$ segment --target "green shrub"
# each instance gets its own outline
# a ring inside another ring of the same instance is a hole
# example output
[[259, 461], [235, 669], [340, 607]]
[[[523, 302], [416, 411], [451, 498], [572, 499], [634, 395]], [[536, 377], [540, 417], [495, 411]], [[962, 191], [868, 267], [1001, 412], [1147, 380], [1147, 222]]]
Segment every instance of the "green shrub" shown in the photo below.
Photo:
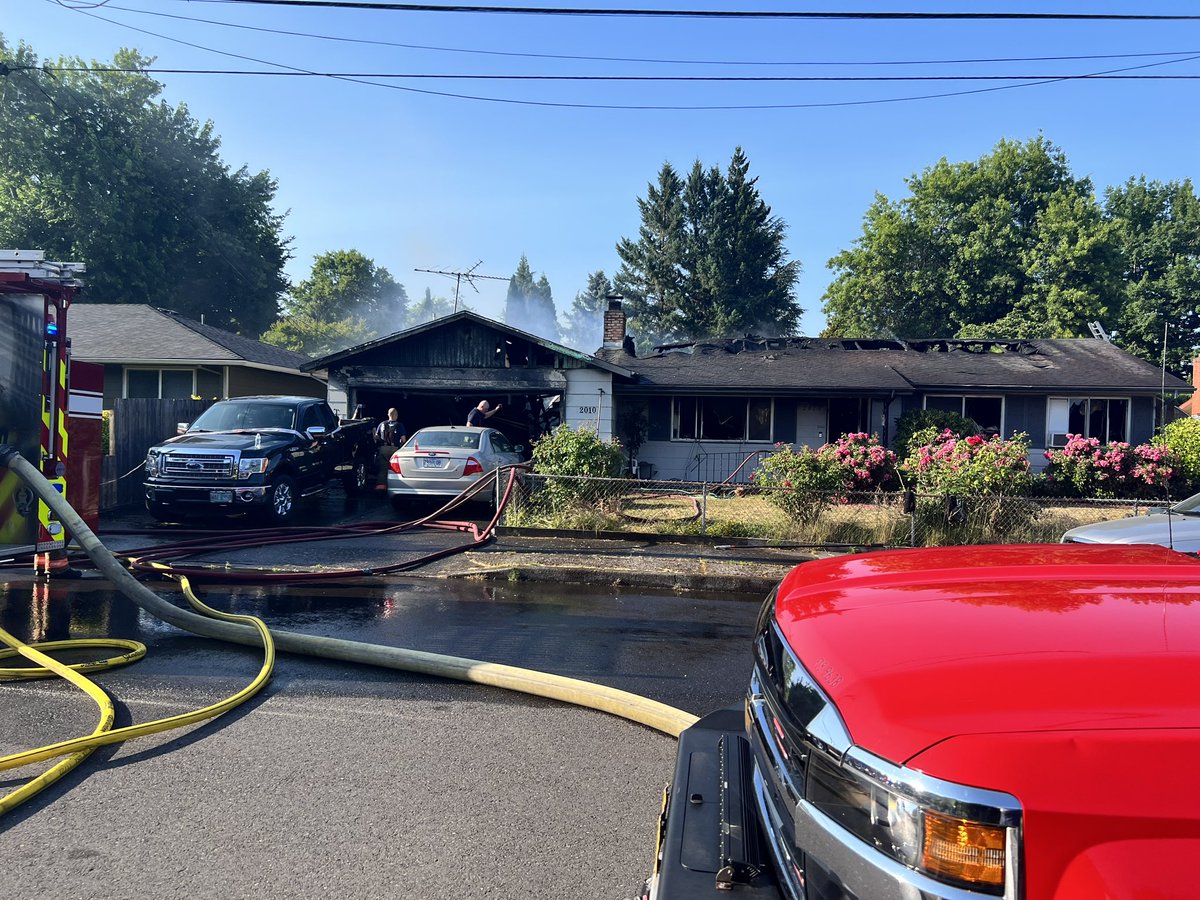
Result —
[[806, 526], [811, 525], [831, 503], [845, 495], [845, 467], [834, 454], [825, 450], [830, 444], [815, 451], [806, 446], [796, 451], [792, 446], [779, 444], [772, 454], [761, 459], [753, 477], [754, 483], [770, 489], [767, 497], [795, 523]]
[[1200, 419], [1190, 418], [1183, 418], [1165, 425], [1154, 438], [1151, 443], [1157, 446], [1166, 446], [1174, 452], [1183, 478], [1187, 483], [1186, 489], [1193, 490], [1200, 489]]
[[529, 501], [532, 514], [555, 517], [569, 511], [592, 510], [602, 514], [609, 514], [619, 509], [622, 502], [620, 492], [607, 489], [599, 490], [596, 484], [582, 479], [618, 477], [624, 468], [624, 456], [620, 442], [615, 439], [602, 441], [595, 431], [586, 427], [575, 429], [563, 425], [534, 443], [532, 453], [533, 470], [538, 474], [550, 476]]
[[936, 435], [948, 430], [961, 437], [979, 434], [980, 429], [974, 421], [957, 413], [935, 409], [914, 409], [905, 413], [898, 419], [893, 444], [901, 457], [906, 457], [925, 440], [914, 444], [913, 440], [917, 433], [933, 428]]
[[604, 441], [599, 438], [595, 430], [585, 427], [574, 429], [563, 425], [534, 443], [532, 451], [532, 460], [535, 472], [547, 475], [601, 477], [614, 477], [620, 475], [624, 467], [624, 458], [621, 444], [615, 439]]

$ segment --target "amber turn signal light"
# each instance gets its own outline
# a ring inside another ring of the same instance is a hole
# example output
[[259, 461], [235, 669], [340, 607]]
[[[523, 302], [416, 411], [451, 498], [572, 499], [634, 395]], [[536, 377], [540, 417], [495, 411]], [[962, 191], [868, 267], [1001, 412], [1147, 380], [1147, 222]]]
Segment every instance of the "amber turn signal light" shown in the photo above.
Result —
[[924, 820], [924, 838], [923, 867], [931, 873], [966, 884], [1002, 888], [1005, 882], [1006, 832], [1004, 827], [983, 824], [926, 812]]

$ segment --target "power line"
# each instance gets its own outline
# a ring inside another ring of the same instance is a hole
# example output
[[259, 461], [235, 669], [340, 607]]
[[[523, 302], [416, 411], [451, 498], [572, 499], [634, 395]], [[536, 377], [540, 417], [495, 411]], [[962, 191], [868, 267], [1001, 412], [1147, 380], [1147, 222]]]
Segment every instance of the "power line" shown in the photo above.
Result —
[[[107, 5], [105, 9], [248, 31], [332, 42], [436, 52], [516, 58], [598, 62], [644, 63], [672, 65], [750, 66], [776, 67], [793, 66], [887, 66], [981, 64], [1020, 62], [1081, 61], [1115, 59], [1156, 58], [1194, 54], [1197, 50], [1167, 51], [1140, 53], [934, 59], [905, 60], [710, 60], [640, 57], [603, 56], [537, 53], [428, 45], [330, 35], [311, 32], [272, 28], [128, 7]], [[62, 0], [45, 0], [56, 5], [64, 5]]]
[[341, 79], [442, 80], [559, 82], [690, 82], [769, 83], [822, 82], [845, 83], [872, 82], [1024, 81], [1108, 80], [1200, 80], [1200, 74], [1086, 74], [904, 75], [766, 75], [758, 76], [710, 75], [548, 75], [500, 74], [428, 73], [352, 72], [295, 70], [289, 71], [163, 68], [159, 67], [56, 66], [14, 67], [14, 71], [34, 69], [50, 72], [91, 72], [193, 75], [290, 77], [312, 77]]
[[[566, 109], [592, 109], [634, 111], [753, 111], [839, 108], [880, 105], [940, 99], [1055, 84], [1066, 79], [1051, 79], [928, 94], [857, 100], [759, 104], [629, 104], [552, 101], [486, 96], [437, 90], [330, 75], [353, 84], [360, 84], [430, 96], [511, 105]], [[216, 49], [144, 29], [79, 9], [80, 14], [124, 28], [223, 56], [251, 61], [297, 72], [315, 74], [310, 70]], [[1097, 76], [1192, 61], [1193, 57], [1107, 70], [1089, 74]], [[192, 0], [192, 2], [213, 2], [213, 0]], [[1073, 76], [1073, 80], [1079, 80], [1083, 76]]]
[[681, 10], [622, 8], [615, 9], [544, 7], [506, 7], [500, 6], [370, 2], [366, 0], [191, 0], [189, 1], [234, 5], [264, 5], [406, 12], [539, 15], [577, 17], [644, 17], [667, 18], [756, 19], [790, 19], [914, 21], [978, 20], [1076, 21], [1200, 21], [1200, 15], [1184, 14], [1037, 13], [1017, 12], [783, 11], [721, 10]]

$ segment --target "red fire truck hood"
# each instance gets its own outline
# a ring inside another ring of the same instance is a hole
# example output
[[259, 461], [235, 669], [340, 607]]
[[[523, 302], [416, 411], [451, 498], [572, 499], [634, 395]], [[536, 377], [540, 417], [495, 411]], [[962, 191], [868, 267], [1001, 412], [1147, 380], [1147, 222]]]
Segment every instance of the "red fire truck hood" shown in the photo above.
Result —
[[[1032, 545], [882, 552], [804, 563], [785, 578], [778, 593], [776, 617], [786, 641], [838, 708], [855, 744], [900, 764], [933, 745], [959, 735], [991, 735], [991, 747], [1004, 744], [998, 736], [1093, 730], [1200, 728], [1200, 560], [1162, 548], [1145, 546]], [[929, 772], [939, 777], [961, 781], [954, 772]]]

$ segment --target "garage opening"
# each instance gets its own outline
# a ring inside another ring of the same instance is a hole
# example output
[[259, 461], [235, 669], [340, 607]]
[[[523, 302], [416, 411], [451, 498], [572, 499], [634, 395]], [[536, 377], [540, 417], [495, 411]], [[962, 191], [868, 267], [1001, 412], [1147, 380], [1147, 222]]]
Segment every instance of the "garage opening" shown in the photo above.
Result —
[[401, 421], [410, 435], [422, 428], [443, 425], [465, 425], [468, 412], [482, 400], [488, 400], [492, 407], [501, 406], [500, 411], [486, 421], [489, 426], [498, 429], [515, 445], [523, 445], [527, 458], [533, 441], [554, 428], [560, 422], [561, 395], [557, 393], [485, 393], [473, 394], [400, 391], [358, 388], [355, 392], [357, 401], [362, 407], [361, 415], [380, 420], [386, 417], [388, 408], [396, 407]]

